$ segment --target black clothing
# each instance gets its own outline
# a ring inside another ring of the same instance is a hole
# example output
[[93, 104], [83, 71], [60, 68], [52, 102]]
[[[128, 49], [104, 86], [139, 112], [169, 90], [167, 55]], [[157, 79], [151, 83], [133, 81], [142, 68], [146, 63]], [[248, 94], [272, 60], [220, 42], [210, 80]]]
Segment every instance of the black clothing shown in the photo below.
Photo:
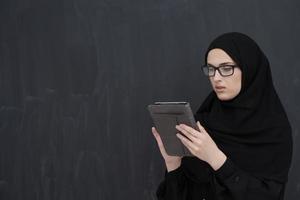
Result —
[[208, 182], [197, 181], [193, 178], [187, 175], [187, 171], [184, 163], [187, 158], [183, 158], [181, 166], [175, 170], [165, 174], [165, 180], [160, 184], [156, 193], [158, 200], [254, 200], [283, 200], [284, 194], [285, 184], [270, 180], [260, 180], [237, 167], [230, 159], [227, 159], [220, 169], [214, 172], [211, 170], [207, 172], [208, 167], [203, 173], [214, 173], [209, 176], [213, 179]]
[[[219, 48], [223, 50], [235, 61], [242, 71], [242, 85], [240, 93], [233, 99], [226, 101], [220, 101], [214, 91], [210, 93], [198, 110], [195, 116], [196, 120], [201, 123], [220, 149], [228, 158], [222, 167], [215, 172], [209, 165], [197, 158], [189, 157], [183, 158], [181, 167], [171, 172], [167, 173], [165, 179], [158, 188], [157, 195], [159, 199], [198, 199], [204, 198], [207, 200], [221, 200], [225, 199], [236, 200], [256, 199], [273, 200], [283, 199], [284, 187], [286, 183], [291, 162], [292, 150], [292, 137], [290, 125], [283, 107], [273, 85], [269, 63], [267, 58], [255, 42], [250, 38], [243, 34], [234, 32], [224, 34], [215, 39], [210, 45], [206, 53], [205, 59], [207, 59], [208, 52], [212, 49]], [[201, 191], [206, 193], [203, 197]]]

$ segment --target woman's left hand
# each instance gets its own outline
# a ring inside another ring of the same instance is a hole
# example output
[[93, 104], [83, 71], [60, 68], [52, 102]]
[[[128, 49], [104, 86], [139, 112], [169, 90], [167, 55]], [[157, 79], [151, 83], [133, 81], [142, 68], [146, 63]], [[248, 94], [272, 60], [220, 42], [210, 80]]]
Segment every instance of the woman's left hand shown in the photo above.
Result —
[[187, 137], [185, 137], [178, 133], [176, 135], [181, 141], [189, 150], [193, 155], [206, 162], [211, 165], [211, 167], [215, 170], [219, 169], [224, 163], [225, 162], [227, 158], [225, 154], [218, 148], [216, 144], [210, 136], [198, 121], [197, 124], [199, 128], [200, 131], [196, 130], [193, 128], [184, 124], [176, 125], [176, 129], [186, 136]]

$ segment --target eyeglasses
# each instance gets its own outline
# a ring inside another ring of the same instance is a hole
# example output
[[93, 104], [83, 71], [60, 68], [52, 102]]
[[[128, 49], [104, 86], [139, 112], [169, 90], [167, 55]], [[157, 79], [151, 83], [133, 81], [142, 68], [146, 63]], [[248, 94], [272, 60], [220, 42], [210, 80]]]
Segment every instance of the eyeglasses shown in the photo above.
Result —
[[224, 77], [229, 76], [231, 76], [234, 72], [234, 68], [239, 66], [233, 64], [222, 64], [218, 67], [212, 66], [214, 65], [206, 64], [203, 67], [202, 65], [202, 70], [205, 75], [211, 77], [215, 76], [215, 71], [218, 70], [219, 74]]

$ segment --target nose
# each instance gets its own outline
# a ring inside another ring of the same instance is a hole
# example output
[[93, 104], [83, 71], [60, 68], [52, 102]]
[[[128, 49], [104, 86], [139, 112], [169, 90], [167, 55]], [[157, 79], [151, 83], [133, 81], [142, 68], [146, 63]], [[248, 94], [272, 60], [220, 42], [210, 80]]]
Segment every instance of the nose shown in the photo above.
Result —
[[217, 69], [215, 72], [215, 74], [213, 78], [214, 81], [216, 82], [221, 80], [222, 78], [222, 77]]

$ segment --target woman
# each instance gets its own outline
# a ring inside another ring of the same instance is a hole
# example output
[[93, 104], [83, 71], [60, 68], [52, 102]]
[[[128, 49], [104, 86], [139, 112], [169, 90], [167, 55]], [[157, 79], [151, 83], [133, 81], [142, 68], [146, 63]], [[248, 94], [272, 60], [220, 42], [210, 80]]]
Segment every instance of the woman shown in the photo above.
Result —
[[216, 38], [209, 46], [205, 56], [205, 64], [202, 68], [205, 75], [209, 77], [213, 90], [200, 107], [195, 116], [200, 132], [183, 124], [175, 126], [181, 134], [177, 134], [178, 139], [192, 152], [193, 157], [180, 157], [167, 155], [158, 132], [152, 126], [152, 131], [158, 144], [167, 168], [164, 181], [160, 184], [156, 194], [159, 200], [198, 200], [202, 199], [211, 200], [283, 200], [284, 192], [290, 166], [292, 153], [292, 138], [290, 125], [283, 107], [274, 88], [268, 60], [256, 43], [249, 37], [240, 33], [235, 32], [224, 34]]

